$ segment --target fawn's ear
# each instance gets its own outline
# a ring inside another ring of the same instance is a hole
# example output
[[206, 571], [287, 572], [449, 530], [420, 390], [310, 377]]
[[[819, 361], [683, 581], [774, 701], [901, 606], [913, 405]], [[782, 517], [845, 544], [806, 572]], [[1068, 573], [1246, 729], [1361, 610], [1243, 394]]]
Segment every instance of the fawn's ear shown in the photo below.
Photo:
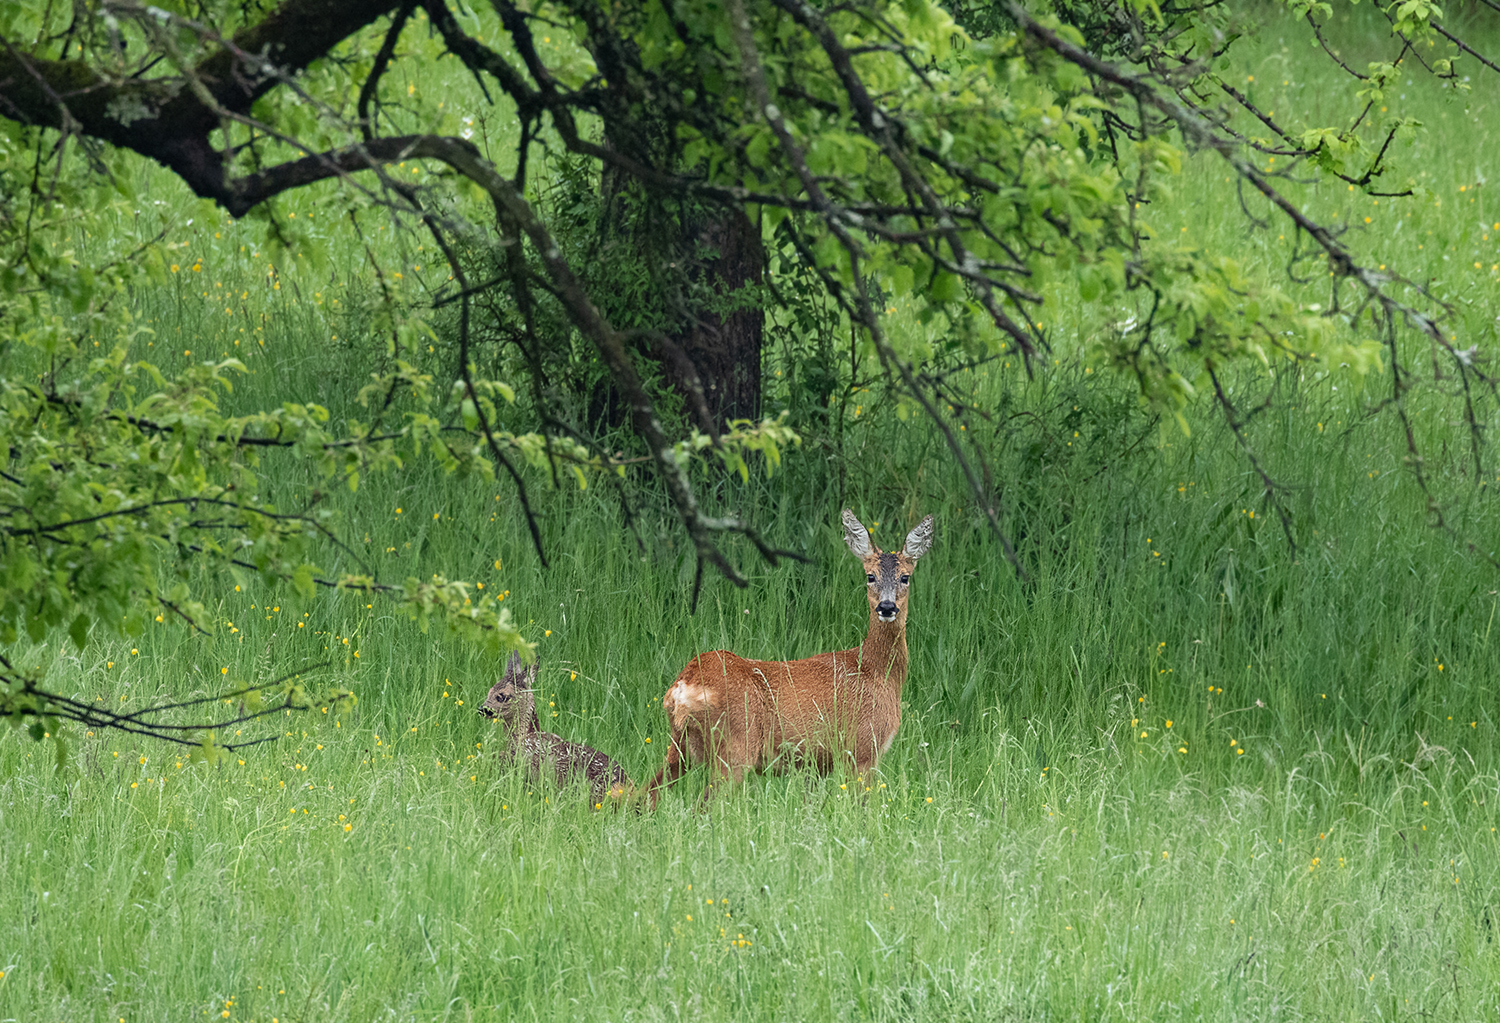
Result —
[[867, 530], [851, 510], [845, 509], [842, 513], [842, 521], [844, 529], [844, 538], [847, 545], [854, 555], [862, 559], [870, 555], [872, 551], [869, 535]]
[[519, 684], [523, 674], [523, 667], [518, 651], [512, 651], [509, 656], [503, 673], [502, 681], [512, 681]]
[[539, 660], [526, 668], [521, 680], [521, 685], [527, 689], [535, 689], [536, 685], [536, 680], [539, 663]]
[[927, 515], [909, 533], [906, 539], [903, 552], [914, 561], [922, 557], [930, 549], [934, 534], [935, 525], [933, 515]]

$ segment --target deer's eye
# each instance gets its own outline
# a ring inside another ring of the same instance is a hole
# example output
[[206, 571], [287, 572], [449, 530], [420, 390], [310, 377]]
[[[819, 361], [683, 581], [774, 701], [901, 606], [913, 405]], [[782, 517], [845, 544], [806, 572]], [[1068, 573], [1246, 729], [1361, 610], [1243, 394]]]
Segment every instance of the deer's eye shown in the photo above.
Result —
[[867, 575], [868, 582], [872, 584], [876, 582], [876, 576], [872, 573]]
[[900, 579], [901, 584], [905, 585], [909, 583], [910, 577], [909, 575], [902, 575]]

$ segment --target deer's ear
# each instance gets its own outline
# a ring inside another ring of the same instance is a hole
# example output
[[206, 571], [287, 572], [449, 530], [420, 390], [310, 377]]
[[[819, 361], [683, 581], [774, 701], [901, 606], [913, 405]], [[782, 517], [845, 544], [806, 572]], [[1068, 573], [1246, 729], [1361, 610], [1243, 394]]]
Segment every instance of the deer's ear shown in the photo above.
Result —
[[528, 689], [535, 689], [537, 672], [539, 664], [539, 660], [526, 668], [523, 678], [524, 687]]
[[512, 651], [509, 656], [502, 677], [502, 681], [507, 680], [517, 681], [521, 678], [523, 670], [522, 662], [517, 651]]
[[935, 526], [933, 515], [927, 515], [909, 533], [906, 539], [903, 552], [914, 561], [922, 557], [930, 549], [934, 534]]
[[872, 551], [869, 535], [867, 530], [851, 510], [845, 509], [842, 513], [842, 521], [844, 529], [844, 538], [847, 545], [854, 555], [862, 559], [870, 555]]

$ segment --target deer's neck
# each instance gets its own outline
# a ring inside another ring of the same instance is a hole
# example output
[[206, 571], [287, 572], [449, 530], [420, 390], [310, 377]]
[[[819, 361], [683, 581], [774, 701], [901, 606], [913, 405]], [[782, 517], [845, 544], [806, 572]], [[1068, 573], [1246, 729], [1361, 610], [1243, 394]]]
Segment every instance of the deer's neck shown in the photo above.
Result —
[[899, 691], [907, 677], [908, 657], [904, 618], [894, 622], [883, 622], [872, 612], [868, 632], [860, 648], [860, 662], [862, 674], [878, 683]]
[[507, 722], [510, 733], [510, 747], [519, 748], [527, 736], [540, 732], [539, 721], [534, 705], [528, 710], [524, 711], [515, 718]]

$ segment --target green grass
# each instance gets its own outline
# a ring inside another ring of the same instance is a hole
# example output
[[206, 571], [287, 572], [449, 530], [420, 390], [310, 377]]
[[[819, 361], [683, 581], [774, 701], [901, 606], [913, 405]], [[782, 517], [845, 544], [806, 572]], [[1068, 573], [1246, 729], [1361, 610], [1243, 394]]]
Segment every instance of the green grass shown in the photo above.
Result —
[[[846, 433], [843, 495], [888, 546], [926, 510], [938, 514], [939, 539], [914, 576], [903, 726], [874, 778], [759, 777], [698, 813], [694, 775], [650, 815], [588, 813], [578, 793], [531, 788], [485, 754], [498, 733], [474, 713], [498, 666], [359, 599], [217, 586], [219, 629], [205, 639], [163, 622], [136, 639], [30, 652], [55, 686], [116, 705], [273, 677], [322, 661], [361, 701], [345, 719], [285, 717], [282, 740], [208, 768], [117, 735], [73, 736], [74, 765], [55, 773], [48, 748], [11, 735], [0, 749], [0, 1019], [51, 1020], [691, 1019], [1474, 1019], [1499, 1017], [1500, 812], [1495, 571], [1428, 523], [1393, 422], [1358, 415], [1390, 378], [1302, 380], [1249, 436], [1291, 494], [1300, 546], [1290, 549], [1252, 471], [1205, 408], [1191, 437], [1153, 425], [1120, 383], [1086, 371], [1075, 351], [1101, 313], [1058, 303], [1058, 364], [1028, 383], [1015, 365], [970, 375], [987, 408], [1026, 413], [984, 434], [1028, 580], [1009, 569], [925, 427], [900, 423], [876, 390]], [[660, 694], [694, 651], [724, 646], [753, 657], [795, 657], [858, 643], [866, 616], [860, 572], [840, 543], [825, 447], [809, 444], [775, 480], [708, 488], [712, 499], [751, 510], [775, 540], [816, 560], [771, 570], [735, 546], [752, 579], [746, 591], [710, 579], [697, 615], [687, 614], [693, 559], [667, 520], [647, 508], [637, 549], [608, 489], [534, 489], [553, 566], [539, 568], [510, 489], [445, 477], [425, 464], [333, 496], [352, 544], [388, 578], [439, 572], [499, 589], [541, 648], [547, 726], [612, 753], [639, 783], [656, 772], [666, 736]], [[172, 288], [136, 297], [151, 345], [203, 355], [247, 350], [246, 407], [296, 396], [347, 409], [373, 342], [360, 335], [361, 253], [330, 228], [332, 277], [288, 274], [274, 291], [239, 247], [250, 229], [200, 218]], [[1445, 159], [1494, 121], [1494, 88], [1479, 81], [1470, 102], [1415, 110], [1434, 127], [1419, 144], [1443, 190], [1405, 205], [1382, 243], [1412, 278], [1470, 245], [1470, 168]], [[1451, 519], [1476, 538], [1500, 528], [1488, 489], [1473, 488], [1451, 399], [1432, 388], [1419, 394], [1428, 466]], [[1279, 273], [1277, 241], [1246, 230], [1221, 190], [1221, 169], [1200, 159], [1184, 175], [1181, 217], [1209, 244], [1233, 245], [1250, 265]], [[1279, 60], [1275, 31], [1265, 32], [1246, 74]], [[1329, 212], [1355, 200], [1325, 185], [1304, 197]], [[1484, 290], [1460, 327], [1486, 341]], [[1323, 73], [1297, 85], [1313, 97], [1336, 84]], [[282, 478], [289, 496], [313, 484]]]

